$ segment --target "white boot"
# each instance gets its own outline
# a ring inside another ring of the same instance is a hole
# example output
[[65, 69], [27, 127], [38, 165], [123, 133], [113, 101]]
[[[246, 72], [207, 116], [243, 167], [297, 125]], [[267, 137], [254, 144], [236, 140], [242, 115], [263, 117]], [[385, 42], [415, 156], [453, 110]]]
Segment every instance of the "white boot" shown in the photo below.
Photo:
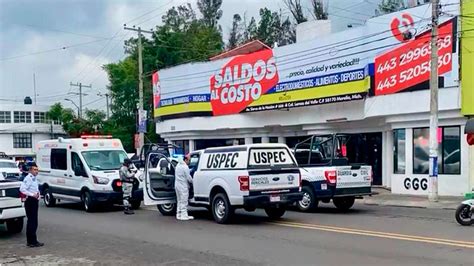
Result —
[[184, 213], [182, 217], [184, 221], [185, 220], [192, 220], [195, 218], [193, 216], [189, 216], [187, 212], [185, 213]]

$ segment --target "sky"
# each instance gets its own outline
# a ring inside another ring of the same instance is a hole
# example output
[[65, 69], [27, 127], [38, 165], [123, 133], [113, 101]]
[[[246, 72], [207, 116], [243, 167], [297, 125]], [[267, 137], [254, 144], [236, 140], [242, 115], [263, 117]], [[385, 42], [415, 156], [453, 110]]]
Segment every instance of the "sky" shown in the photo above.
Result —
[[[22, 102], [26, 95], [34, 99], [34, 88], [36, 88], [36, 103], [42, 105], [50, 105], [58, 101], [68, 107], [75, 108], [73, 104], [65, 99], [69, 99], [79, 105], [78, 87], [69, 85], [81, 83], [93, 88], [83, 88], [83, 108], [98, 109], [105, 110], [106, 102], [104, 95], [107, 91], [108, 78], [102, 67], [105, 64], [118, 61], [124, 58], [123, 41], [137, 34], [123, 29], [124, 22], [129, 26], [136, 25], [148, 30], [160, 24], [162, 15], [173, 6], [189, 2], [197, 11], [196, 0], [0, 0], [0, 103]], [[373, 15], [379, 0], [324, 0], [328, 5], [330, 17], [336, 29], [346, 28], [348, 24], [359, 25]], [[249, 18], [253, 16], [258, 17], [258, 9], [265, 7], [275, 11], [281, 9], [284, 15], [290, 15], [282, 0], [223, 0], [223, 16], [220, 21], [223, 31], [223, 36], [226, 41], [234, 13], [245, 14]], [[310, 7], [310, 0], [301, 0], [306, 9]]]

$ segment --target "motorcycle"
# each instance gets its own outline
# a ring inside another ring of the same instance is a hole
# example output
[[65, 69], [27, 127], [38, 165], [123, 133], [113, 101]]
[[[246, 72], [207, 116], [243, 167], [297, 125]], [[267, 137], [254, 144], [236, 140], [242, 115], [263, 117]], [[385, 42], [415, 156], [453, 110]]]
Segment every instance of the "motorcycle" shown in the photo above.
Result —
[[474, 211], [474, 193], [466, 193], [465, 198], [466, 200], [461, 203], [456, 210], [455, 216], [456, 220], [460, 225], [467, 226], [474, 224], [474, 220], [472, 216]]

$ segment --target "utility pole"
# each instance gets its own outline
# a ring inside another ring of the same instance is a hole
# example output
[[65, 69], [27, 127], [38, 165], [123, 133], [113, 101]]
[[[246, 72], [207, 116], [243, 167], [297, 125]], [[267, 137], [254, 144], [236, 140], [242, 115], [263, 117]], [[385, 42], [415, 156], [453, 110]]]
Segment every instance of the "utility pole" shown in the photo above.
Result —
[[[134, 25], [133, 28], [127, 27], [125, 24], [123, 29], [138, 32], [138, 57], [139, 79], [139, 93], [138, 116], [138, 125], [142, 122], [141, 121], [140, 119], [143, 113], [143, 73], [142, 52], [142, 33], [147, 33], [152, 34], [153, 32], [151, 31], [143, 30], [139, 27], [137, 28], [136, 29]], [[139, 130], [139, 126], [136, 127], [139, 135], [139, 144], [137, 150], [137, 154], [139, 154], [142, 147], [143, 147], [144, 143], [144, 132], [141, 130]]]
[[109, 97], [111, 95], [107, 93], [103, 94], [99, 93], [96, 95], [101, 96], [105, 96], [106, 98], [106, 118], [109, 119]]
[[428, 195], [429, 201], [435, 202], [438, 201], [438, 49], [437, 45], [438, 35], [438, 25], [439, 5], [438, 0], [431, 0], [432, 8], [432, 19], [431, 42], [431, 54], [430, 89], [430, 117], [429, 140], [430, 145], [429, 168], [429, 191]]
[[82, 90], [83, 86], [85, 88], [92, 88], [92, 86], [90, 85], [83, 85], [83, 84], [79, 82], [75, 84], [74, 85], [71, 81], [70, 86], [80, 87], [79, 88], [79, 98], [80, 96], [79, 105], [79, 118], [82, 118], [82, 97], [83, 95]]

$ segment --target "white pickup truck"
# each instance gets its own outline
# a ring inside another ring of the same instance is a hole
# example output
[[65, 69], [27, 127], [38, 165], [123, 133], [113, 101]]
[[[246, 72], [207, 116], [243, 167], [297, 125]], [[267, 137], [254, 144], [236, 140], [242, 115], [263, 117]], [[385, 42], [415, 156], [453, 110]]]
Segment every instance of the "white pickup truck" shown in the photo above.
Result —
[[300, 211], [310, 211], [318, 206], [319, 201], [327, 203], [332, 200], [334, 205], [339, 209], [344, 211], [349, 209], [353, 206], [355, 199], [372, 194], [371, 188], [372, 178], [372, 166], [351, 162], [349, 151], [346, 144], [352, 138], [356, 137], [356, 135], [344, 134], [333, 134], [329, 135], [315, 135], [302, 142], [297, 144], [294, 149], [294, 153], [299, 165], [302, 170], [302, 185], [303, 199], [296, 204]]
[[3, 180], [0, 180], [0, 224], [5, 224], [8, 232], [13, 233], [18, 233], [22, 231], [23, 227], [23, 220], [26, 215], [20, 197], [19, 189], [21, 184], [18, 180], [12, 180], [7, 179]]
[[[190, 201], [190, 206], [200, 206], [208, 208], [212, 213], [216, 223], [227, 223], [231, 221], [235, 208], [243, 208], [248, 211], [253, 211], [257, 208], [264, 208], [268, 216], [275, 219], [284, 215], [287, 207], [302, 199], [300, 170], [293, 155], [287, 146], [283, 144], [253, 144], [248, 145], [213, 148], [193, 152], [189, 155], [191, 159], [190, 166], [193, 179], [193, 195]], [[174, 187], [174, 169], [176, 162], [162, 154], [150, 153], [146, 162], [144, 192], [144, 205], [157, 205], [159, 211], [164, 215], [174, 215], [176, 211], [176, 197]], [[151, 165], [154, 160], [158, 165]], [[158, 161], [154, 156], [161, 157]]]

